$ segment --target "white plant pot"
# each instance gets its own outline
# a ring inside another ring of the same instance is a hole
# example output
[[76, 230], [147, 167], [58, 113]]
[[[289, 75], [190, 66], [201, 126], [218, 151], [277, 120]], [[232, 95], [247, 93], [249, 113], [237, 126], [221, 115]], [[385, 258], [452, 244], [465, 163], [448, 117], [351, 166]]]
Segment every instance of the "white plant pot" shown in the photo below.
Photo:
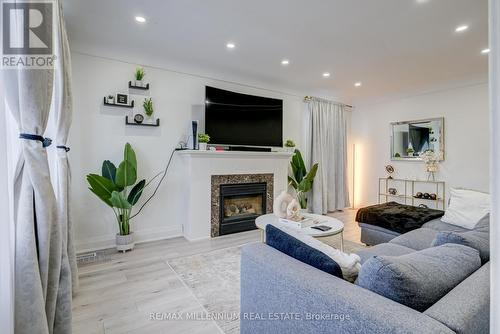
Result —
[[117, 234], [116, 237], [116, 249], [119, 251], [126, 252], [127, 250], [131, 250], [133, 249], [135, 245], [133, 232], [129, 232], [131, 233], [128, 235], [123, 235]]
[[114, 98], [109, 99], [111, 98], [107, 98], [107, 103], [112, 104], [114, 104]]
[[199, 143], [199, 150], [204, 151], [208, 150], [207, 149], [207, 143]]
[[287, 152], [292, 153], [294, 153], [295, 149], [295, 147], [286, 147]]
[[135, 80], [135, 86], [139, 87], [143, 87], [143, 80]]

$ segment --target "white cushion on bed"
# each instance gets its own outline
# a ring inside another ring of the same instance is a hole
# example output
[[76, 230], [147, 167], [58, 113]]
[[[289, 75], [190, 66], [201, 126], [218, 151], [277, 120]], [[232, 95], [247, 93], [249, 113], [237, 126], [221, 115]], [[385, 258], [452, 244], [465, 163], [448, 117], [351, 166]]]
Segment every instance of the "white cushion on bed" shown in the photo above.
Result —
[[452, 188], [451, 193], [450, 204], [444, 215], [441, 219], [443, 222], [469, 229], [473, 229], [476, 225], [484, 216], [490, 212], [490, 194], [469, 190]]

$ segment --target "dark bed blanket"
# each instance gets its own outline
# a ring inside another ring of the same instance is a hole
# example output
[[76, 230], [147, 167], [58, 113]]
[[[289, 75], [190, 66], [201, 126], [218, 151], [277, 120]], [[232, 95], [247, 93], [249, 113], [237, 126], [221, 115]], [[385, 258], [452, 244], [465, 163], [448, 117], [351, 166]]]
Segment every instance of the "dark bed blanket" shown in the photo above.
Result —
[[423, 224], [427, 222], [443, 216], [444, 211], [434, 209], [424, 208], [401, 204], [394, 202], [389, 202], [382, 204], [376, 205], [363, 208], [358, 210], [356, 217], [356, 222], [382, 227], [401, 234], [420, 228]]

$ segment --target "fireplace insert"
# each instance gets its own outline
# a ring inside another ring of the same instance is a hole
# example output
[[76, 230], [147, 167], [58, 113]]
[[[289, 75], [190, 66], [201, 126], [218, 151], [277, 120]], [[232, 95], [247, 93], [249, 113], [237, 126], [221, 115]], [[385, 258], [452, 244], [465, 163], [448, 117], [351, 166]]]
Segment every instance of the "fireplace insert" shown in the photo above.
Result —
[[220, 186], [220, 195], [219, 234], [222, 235], [234, 233], [256, 229], [255, 220], [258, 216], [266, 213], [266, 199], [267, 187], [266, 183], [245, 183], [241, 184], [224, 184]]

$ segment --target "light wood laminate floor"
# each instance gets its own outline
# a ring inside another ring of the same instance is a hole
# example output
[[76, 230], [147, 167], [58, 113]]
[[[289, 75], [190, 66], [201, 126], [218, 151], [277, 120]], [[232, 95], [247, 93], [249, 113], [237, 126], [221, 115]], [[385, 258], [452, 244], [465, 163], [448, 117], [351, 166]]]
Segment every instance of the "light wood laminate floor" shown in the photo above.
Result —
[[[205, 309], [168, 263], [171, 259], [209, 252], [220, 249], [238, 246], [260, 240], [260, 232], [257, 230], [189, 243], [185, 238], [176, 238], [154, 242], [138, 244], [133, 251], [123, 254], [111, 250], [101, 256], [98, 262], [79, 266], [80, 287], [73, 301], [73, 332], [89, 334], [100, 333], [182, 333], [197, 334], [222, 332], [215, 322], [210, 320], [191, 320], [167, 321], [150, 318], [158, 313], [163, 314], [174, 312], [184, 313], [189, 312], [202, 313]], [[345, 222], [344, 239], [359, 243], [360, 232], [354, 220], [355, 214], [354, 209], [329, 214]]]

